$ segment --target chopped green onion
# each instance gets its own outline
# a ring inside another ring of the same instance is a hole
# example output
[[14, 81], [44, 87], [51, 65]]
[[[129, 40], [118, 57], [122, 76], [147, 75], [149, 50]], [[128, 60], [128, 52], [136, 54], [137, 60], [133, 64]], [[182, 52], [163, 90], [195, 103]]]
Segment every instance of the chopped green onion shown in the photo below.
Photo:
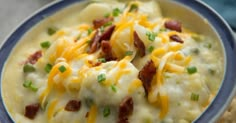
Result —
[[100, 29], [101, 32], [103, 33], [105, 30], [104, 26], [101, 26]]
[[165, 28], [160, 28], [159, 32], [166, 32], [168, 30]]
[[194, 48], [193, 50], [192, 48], [192, 52], [197, 55], [201, 52], [200, 51], [198, 48]]
[[63, 65], [62, 65], [58, 68], [61, 73], [64, 73], [66, 71], [66, 67]]
[[115, 8], [112, 13], [114, 17], [115, 15], [115, 17], [120, 16], [118, 15], [122, 12], [121, 11], [119, 8]]
[[126, 56], [130, 56], [133, 55], [133, 51], [126, 51], [125, 54]]
[[32, 85], [31, 84], [30, 88], [32, 91], [37, 92], [38, 90], [38, 88], [36, 86]]
[[138, 9], [138, 5], [134, 4], [132, 4], [129, 10], [129, 12], [137, 11]]
[[55, 32], [56, 34], [57, 28], [53, 27], [49, 27], [47, 31], [48, 35], [50, 35], [50, 36], [54, 34]]
[[104, 58], [99, 58], [98, 61], [104, 63], [106, 62], [106, 59]]
[[109, 107], [105, 107], [103, 110], [103, 115], [104, 117], [108, 117], [110, 114], [110, 108]]
[[100, 83], [106, 80], [106, 75], [104, 74], [100, 74], [99, 76], [98, 74], [97, 81]]
[[24, 73], [33, 72], [36, 70], [33, 66], [29, 64], [25, 64], [23, 68], [23, 71]]
[[192, 34], [191, 38], [192, 37], [195, 41], [203, 41], [204, 39], [204, 37], [200, 35], [196, 34]]
[[110, 13], [107, 13], [103, 16], [106, 18], [108, 18], [110, 15]]
[[33, 85], [32, 86], [32, 81], [28, 80], [24, 82], [23, 85], [24, 87], [30, 89], [35, 92], [39, 89]]
[[148, 36], [148, 38], [150, 41], [154, 41], [156, 36], [158, 35], [153, 32], [146, 32], [146, 36]]
[[24, 82], [23, 85], [25, 88], [29, 88], [31, 85], [32, 83], [33, 82], [28, 80]]
[[85, 98], [85, 103], [87, 107], [91, 107], [94, 103], [93, 99], [91, 98]]
[[149, 53], [150, 53], [154, 50], [154, 46], [150, 46], [148, 49]]
[[47, 63], [44, 69], [48, 74], [51, 70], [52, 68], [52, 65], [48, 63], [48, 65]]
[[199, 94], [192, 93], [190, 98], [191, 98], [192, 101], [198, 101], [199, 99]]
[[193, 74], [197, 72], [197, 68], [194, 66], [189, 66], [191, 67], [187, 67], [187, 71], [189, 74]]
[[208, 72], [212, 75], [215, 75], [216, 71], [210, 68], [209, 70], [208, 68]]
[[111, 87], [112, 91], [117, 92], [117, 89], [115, 85], [111, 85]]
[[92, 33], [93, 29], [91, 28], [89, 29], [88, 30], [88, 35], [90, 35]]
[[88, 40], [86, 43], [90, 44], [91, 42], [91, 40]]
[[112, 21], [110, 21], [106, 23], [102, 26], [106, 27], [112, 25]]
[[42, 48], [45, 48], [46, 49], [50, 47], [51, 43], [48, 41], [44, 41], [46, 42], [43, 42], [40, 44]]
[[209, 43], [205, 44], [204, 43], [204, 47], [208, 48], [208, 49], [212, 48], [212, 45]]

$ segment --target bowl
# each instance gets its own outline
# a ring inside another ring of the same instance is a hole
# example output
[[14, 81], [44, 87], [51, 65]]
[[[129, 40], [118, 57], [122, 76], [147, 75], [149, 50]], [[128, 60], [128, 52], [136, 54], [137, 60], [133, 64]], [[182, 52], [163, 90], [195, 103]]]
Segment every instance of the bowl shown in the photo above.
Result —
[[[194, 122], [199, 123], [216, 122], [218, 118], [222, 115], [234, 96], [236, 89], [236, 77], [234, 74], [236, 71], [236, 48], [235, 50], [236, 43], [232, 31], [224, 19], [214, 11], [214, 10], [204, 3], [200, 1], [180, 0], [171, 1], [161, 0], [156, 0], [159, 2], [162, 12], [164, 16], [174, 18], [179, 20], [184, 23], [184, 26], [198, 33], [209, 36], [213, 39], [220, 42], [223, 48], [224, 57], [225, 65], [225, 71], [222, 83], [219, 90], [217, 94], [210, 105], [206, 109]], [[41, 31], [55, 20], [59, 19], [65, 15], [73, 12], [78, 11], [77, 7], [84, 5], [88, 3], [88, 1], [78, 0], [68, 0], [64, 1], [56, 1], [42, 8], [28, 18], [22, 23], [8, 36], [4, 42], [1, 47], [0, 53], [1, 59], [0, 58], [1, 81], [5, 63], [9, 56], [16, 45], [23, 40], [30, 40], [34, 34], [41, 30]], [[4, 105], [4, 100], [2, 100], [2, 94], [4, 93], [1, 85], [0, 114], [0, 121], [6, 123], [10, 123], [14, 122], [13, 119]], [[72, 24], [77, 22], [71, 22]]]

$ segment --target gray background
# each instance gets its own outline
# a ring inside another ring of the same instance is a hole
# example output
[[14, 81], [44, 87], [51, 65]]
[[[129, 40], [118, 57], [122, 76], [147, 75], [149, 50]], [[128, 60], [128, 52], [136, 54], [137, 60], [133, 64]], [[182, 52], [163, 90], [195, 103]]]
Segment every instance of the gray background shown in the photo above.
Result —
[[48, 3], [52, 2], [54, 0], [0, 0], [0, 44], [9, 33], [19, 24], [27, 17], [40, 8]]
[[[13, 29], [30, 15], [41, 7], [53, 1], [54, 0], [0, 0], [0, 44], [2, 43], [4, 39]], [[3, 118], [5, 117], [0, 115], [0, 123], [1, 123], [1, 119], [5, 119]], [[0, 107], [0, 109], [2, 108], [4, 107]]]
[[8, 34], [20, 23], [27, 17], [37, 10], [41, 7], [52, 1], [53, 0], [0, 0], [0, 44]]

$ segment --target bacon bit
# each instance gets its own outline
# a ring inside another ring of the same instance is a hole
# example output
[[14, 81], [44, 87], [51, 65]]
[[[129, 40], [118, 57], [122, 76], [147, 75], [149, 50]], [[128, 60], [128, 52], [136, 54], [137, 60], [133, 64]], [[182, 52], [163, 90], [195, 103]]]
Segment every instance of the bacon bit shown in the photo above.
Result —
[[40, 107], [40, 104], [38, 103], [34, 104], [28, 105], [25, 107], [25, 115], [24, 113], [25, 117], [26, 117], [30, 119], [34, 119]]
[[119, 114], [118, 119], [119, 117], [118, 122], [119, 123], [128, 123], [128, 118], [131, 114], [132, 116], [133, 110], [133, 101], [132, 97], [126, 97], [126, 99], [125, 97], [119, 106]]
[[111, 17], [107, 18], [95, 19], [93, 22], [93, 24], [95, 29], [99, 28], [105, 24], [111, 21], [113, 21], [113, 18]]
[[110, 42], [103, 40], [101, 43], [101, 47], [104, 55], [104, 59], [105, 57], [106, 61], [110, 61], [115, 60], [117, 59], [113, 56], [112, 52], [112, 48], [110, 44]]
[[101, 37], [100, 41], [105, 40], [110, 40], [112, 34], [116, 26], [114, 25], [113, 25], [108, 28], [106, 30], [101, 36]]
[[172, 40], [179, 43], [184, 43], [184, 41], [177, 35], [171, 35], [170, 38]]
[[93, 53], [96, 52], [99, 46], [99, 43], [101, 36], [99, 33], [99, 31], [96, 31], [95, 35], [91, 41], [90, 46], [89, 53]]
[[100, 42], [103, 40], [110, 40], [110, 38], [115, 28], [115, 25], [110, 26], [107, 30], [106, 28], [106, 31], [102, 34], [101, 35], [99, 31], [96, 31], [95, 35], [92, 40], [91, 40], [89, 53], [93, 53], [97, 51], [97, 50], [100, 46]]
[[118, 119], [120, 120], [116, 123], [129, 123], [128, 120], [128, 118], [124, 118], [126, 119]]
[[169, 20], [164, 23], [166, 24], [164, 24], [167, 29], [174, 30], [178, 32], [182, 32], [181, 25], [181, 23], [175, 20]]
[[66, 104], [65, 109], [67, 111], [75, 112], [79, 110], [81, 106], [81, 101], [73, 100], [71, 100]]
[[102, 64], [102, 62], [98, 62], [94, 63], [93, 61], [89, 60], [88, 59], [88, 63], [92, 65], [92, 67], [94, 67], [98, 66]]
[[87, 119], [89, 115], [89, 112], [87, 112], [85, 116]]
[[42, 51], [36, 51], [34, 54], [30, 55], [27, 61], [27, 63], [35, 64], [38, 60], [41, 56], [42, 58]]
[[145, 56], [145, 46], [143, 42], [138, 35], [136, 31], [135, 30], [133, 36], [134, 34], [134, 45], [138, 50], [139, 53], [141, 57]]
[[143, 67], [139, 73], [138, 78], [142, 81], [143, 85], [143, 86], [145, 90], [146, 95], [148, 95], [148, 93], [150, 90], [151, 86], [151, 82], [153, 78], [153, 77], [156, 73], [156, 68], [152, 60], [150, 61]]

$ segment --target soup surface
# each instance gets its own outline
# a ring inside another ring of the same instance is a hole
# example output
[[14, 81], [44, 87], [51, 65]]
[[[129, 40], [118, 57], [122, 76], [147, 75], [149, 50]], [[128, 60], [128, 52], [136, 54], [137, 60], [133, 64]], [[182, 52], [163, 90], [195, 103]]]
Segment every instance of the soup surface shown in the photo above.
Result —
[[198, 34], [184, 28], [184, 24], [174, 19], [162, 16], [161, 11], [157, 2], [153, 1], [144, 2], [134, 1], [127, 3], [112, 1], [101, 2], [101, 1], [82, 5], [71, 12], [63, 15], [58, 19], [51, 17], [48, 18], [43, 26], [38, 25], [21, 40], [11, 54], [5, 66], [2, 82], [3, 96], [4, 102], [10, 114], [16, 123], [102, 123], [186, 123], [191, 122], [198, 117], [211, 102], [215, 96], [220, 86], [224, 72], [224, 59], [220, 43], [210, 39], [209, 37]]

